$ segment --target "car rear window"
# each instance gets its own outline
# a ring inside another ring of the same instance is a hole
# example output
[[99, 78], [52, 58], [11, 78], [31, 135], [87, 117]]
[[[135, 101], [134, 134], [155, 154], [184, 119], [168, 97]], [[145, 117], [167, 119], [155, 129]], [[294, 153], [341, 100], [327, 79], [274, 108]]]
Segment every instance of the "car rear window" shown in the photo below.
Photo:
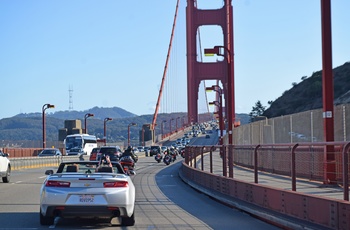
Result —
[[95, 153], [99, 152], [100, 148], [93, 148], [91, 152], [94, 153]]
[[109, 154], [113, 154], [118, 151], [117, 148], [111, 147], [109, 148], [101, 148], [99, 152], [102, 153]]

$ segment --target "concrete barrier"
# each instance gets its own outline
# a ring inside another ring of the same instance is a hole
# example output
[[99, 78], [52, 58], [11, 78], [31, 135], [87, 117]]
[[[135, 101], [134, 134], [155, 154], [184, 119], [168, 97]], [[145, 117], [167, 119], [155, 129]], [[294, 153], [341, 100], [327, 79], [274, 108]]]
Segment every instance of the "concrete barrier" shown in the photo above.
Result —
[[17, 170], [29, 168], [53, 167], [58, 167], [61, 162], [66, 161], [72, 161], [79, 160], [79, 156], [62, 156], [58, 157], [28, 157], [10, 158], [11, 168], [13, 170]]

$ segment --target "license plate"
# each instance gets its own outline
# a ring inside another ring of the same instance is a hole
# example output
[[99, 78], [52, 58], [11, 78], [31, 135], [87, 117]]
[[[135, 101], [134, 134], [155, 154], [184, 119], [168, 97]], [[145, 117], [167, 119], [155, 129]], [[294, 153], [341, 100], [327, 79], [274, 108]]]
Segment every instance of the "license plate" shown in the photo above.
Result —
[[79, 195], [79, 202], [82, 203], [93, 203], [94, 201], [94, 195]]

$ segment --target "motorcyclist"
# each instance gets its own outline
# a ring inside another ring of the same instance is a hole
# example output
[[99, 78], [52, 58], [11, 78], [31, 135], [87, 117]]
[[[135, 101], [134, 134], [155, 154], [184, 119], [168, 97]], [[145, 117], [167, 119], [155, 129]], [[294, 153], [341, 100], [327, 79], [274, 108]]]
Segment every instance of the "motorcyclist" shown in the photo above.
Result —
[[171, 147], [170, 150], [169, 154], [170, 152], [170, 157], [171, 155], [174, 162], [176, 159], [177, 151], [174, 147]]
[[132, 158], [134, 161], [136, 163], [138, 159], [136, 155], [133, 150], [132, 146], [128, 146], [127, 148], [122, 155], [122, 157], [128, 157], [128, 156], [132, 157]]

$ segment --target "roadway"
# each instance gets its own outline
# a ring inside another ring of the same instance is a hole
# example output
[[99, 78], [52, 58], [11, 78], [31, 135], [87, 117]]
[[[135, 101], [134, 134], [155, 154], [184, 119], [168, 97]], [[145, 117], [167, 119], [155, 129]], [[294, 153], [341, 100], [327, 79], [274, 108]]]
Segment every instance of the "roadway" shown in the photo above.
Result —
[[[191, 188], [180, 179], [178, 175], [178, 171], [180, 166], [181, 157], [174, 163], [168, 166], [162, 163], [157, 163], [153, 157], [145, 157], [140, 152], [140, 158], [137, 167], [137, 174], [132, 178], [136, 187], [136, 222], [135, 226], [123, 229], [279, 229], [245, 213], [229, 207], [215, 201]], [[0, 183], [0, 229], [45, 229], [50, 228], [47, 226], [41, 226], [39, 222], [39, 193], [41, 185], [45, 177], [44, 172], [47, 168], [40, 168], [36, 169], [25, 169], [12, 172], [11, 184]], [[108, 229], [118, 227], [118, 220], [112, 220], [113, 225], [104, 222], [80, 220], [62, 220], [55, 226], [51, 226], [51, 228], [62, 229]]]

